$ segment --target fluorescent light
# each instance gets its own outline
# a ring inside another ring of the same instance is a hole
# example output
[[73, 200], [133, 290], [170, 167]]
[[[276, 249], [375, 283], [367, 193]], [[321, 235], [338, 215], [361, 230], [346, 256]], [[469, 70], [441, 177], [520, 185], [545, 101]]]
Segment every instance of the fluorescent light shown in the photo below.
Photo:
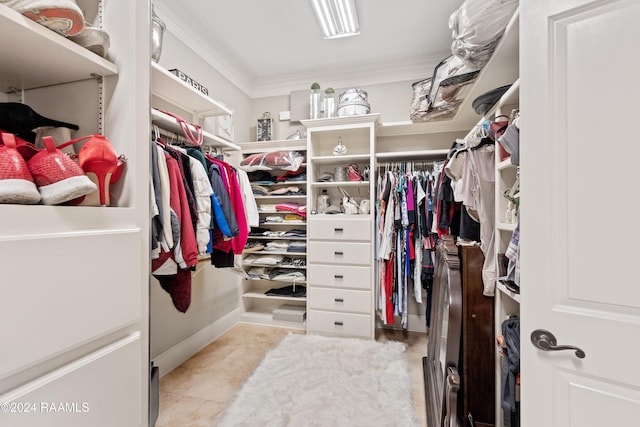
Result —
[[316, 15], [320, 24], [325, 39], [350, 36], [359, 34], [359, 24], [355, 4], [355, 0], [311, 0]]

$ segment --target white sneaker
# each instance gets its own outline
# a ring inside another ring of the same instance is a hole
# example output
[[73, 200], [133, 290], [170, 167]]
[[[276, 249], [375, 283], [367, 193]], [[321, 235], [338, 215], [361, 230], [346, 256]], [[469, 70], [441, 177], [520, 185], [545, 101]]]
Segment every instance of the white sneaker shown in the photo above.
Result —
[[46, 27], [65, 36], [72, 36], [80, 33], [84, 26], [84, 17], [82, 12], [74, 0], [0, 0], [0, 4], [3, 4]]
[[79, 35], [69, 37], [70, 40], [102, 57], [105, 57], [110, 44], [110, 39], [108, 33], [102, 29], [94, 27], [86, 22], [84, 28]]

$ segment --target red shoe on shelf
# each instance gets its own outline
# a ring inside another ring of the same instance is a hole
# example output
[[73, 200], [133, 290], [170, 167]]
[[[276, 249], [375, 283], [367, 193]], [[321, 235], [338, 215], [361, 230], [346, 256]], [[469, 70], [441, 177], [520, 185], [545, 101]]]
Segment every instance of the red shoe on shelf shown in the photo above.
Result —
[[[118, 181], [123, 171], [127, 159], [123, 156], [118, 156], [110, 141], [104, 135], [98, 134], [93, 134], [72, 140], [65, 143], [61, 146], [72, 144], [87, 139], [78, 152], [78, 163], [86, 175], [98, 186], [99, 204], [102, 206], [109, 206], [111, 201], [110, 186]], [[83, 202], [83, 204], [91, 204], [91, 202], [87, 203]]]
[[46, 136], [42, 138], [45, 148], [34, 155], [27, 163], [41, 196], [42, 204], [53, 205], [64, 203], [95, 191], [96, 187], [85, 174], [81, 167], [66, 154], [56, 147], [53, 138]]
[[347, 166], [347, 169], [348, 181], [363, 181], [363, 177], [360, 172], [359, 169], [358, 165], [354, 163], [352, 163]]
[[0, 203], [34, 204], [39, 202], [41, 197], [35, 184], [26, 162], [17, 149], [16, 138], [12, 133], [0, 133], [0, 141], [4, 142], [4, 145], [0, 145]]
[[[34, 144], [19, 137], [12, 132], [0, 129], [0, 134], [5, 134], [13, 136], [14, 145], [16, 149], [20, 154], [23, 158], [27, 163], [40, 149]], [[3, 142], [1, 137], [0, 140], [0, 147]]]

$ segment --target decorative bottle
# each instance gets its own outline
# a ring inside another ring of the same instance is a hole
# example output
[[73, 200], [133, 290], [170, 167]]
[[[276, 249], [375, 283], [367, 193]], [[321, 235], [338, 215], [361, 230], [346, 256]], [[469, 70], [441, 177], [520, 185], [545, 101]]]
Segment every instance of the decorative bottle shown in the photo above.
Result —
[[322, 188], [322, 195], [321, 193], [318, 197], [317, 204], [317, 211], [322, 214], [325, 213], [330, 203], [326, 188]]
[[163, 33], [166, 28], [165, 24], [156, 14], [154, 9], [152, 7], [152, 47], [151, 58], [153, 62], [158, 62], [161, 54], [162, 49]]
[[323, 107], [324, 105], [323, 112], [324, 110], [323, 117], [328, 118], [336, 117], [336, 102], [335, 93], [333, 88], [327, 88], [324, 92]]
[[310, 96], [310, 119], [316, 119], [321, 118], [322, 103], [320, 85], [316, 82], [314, 82], [311, 87]]

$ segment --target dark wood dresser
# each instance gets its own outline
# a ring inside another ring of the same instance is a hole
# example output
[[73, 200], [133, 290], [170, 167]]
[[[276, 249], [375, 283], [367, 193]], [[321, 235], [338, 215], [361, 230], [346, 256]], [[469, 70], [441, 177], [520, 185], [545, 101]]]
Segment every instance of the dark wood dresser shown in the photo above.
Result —
[[451, 236], [443, 236], [436, 250], [436, 260], [432, 302], [432, 316], [427, 353], [423, 360], [428, 425], [452, 427], [467, 426], [486, 427], [495, 425], [495, 343], [493, 327], [494, 317], [494, 299], [483, 295], [481, 274], [484, 257], [479, 247], [471, 246], [457, 247]]
[[462, 303], [462, 341], [460, 352], [459, 370], [461, 374], [461, 397], [458, 401], [462, 411], [463, 425], [470, 425], [469, 418], [473, 419], [475, 427], [495, 426], [495, 339], [493, 326], [494, 320], [494, 298], [483, 296], [483, 286], [481, 274], [484, 258], [482, 251], [476, 246], [461, 246], [459, 250], [461, 265]]

